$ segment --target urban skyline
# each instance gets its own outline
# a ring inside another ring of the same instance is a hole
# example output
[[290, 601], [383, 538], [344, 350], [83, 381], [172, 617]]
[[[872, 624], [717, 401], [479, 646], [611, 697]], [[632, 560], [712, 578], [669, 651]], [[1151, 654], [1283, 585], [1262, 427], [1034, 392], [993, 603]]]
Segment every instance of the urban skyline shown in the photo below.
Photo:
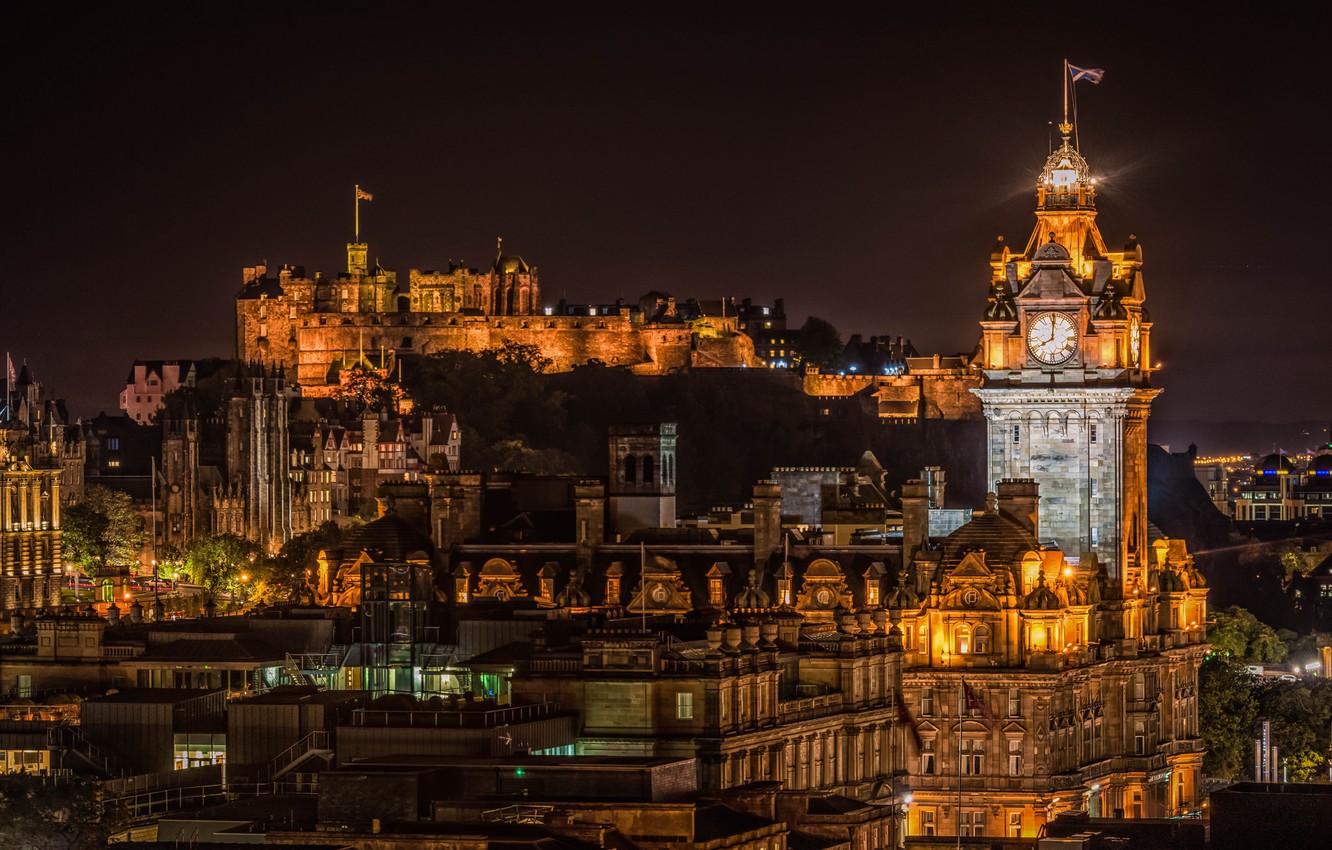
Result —
[[[350, 186], [357, 182], [375, 194], [361, 221], [373, 257], [392, 269], [439, 267], [452, 258], [483, 265], [497, 236], [543, 270], [546, 300], [602, 302], [658, 289], [685, 297], [785, 298], [791, 316], [822, 315], [845, 333], [904, 335], [924, 352], [969, 352], [976, 342], [969, 316], [950, 309], [984, 291], [985, 263], [1000, 221], [1009, 244], [1023, 239], [1028, 200], [1060, 106], [1055, 75], [1063, 58], [1108, 69], [1104, 83], [1079, 89], [1080, 147], [1103, 182], [1101, 226], [1113, 248], [1136, 233], [1150, 258], [1153, 316], [1176, 330], [1158, 349], [1164, 372], [1160, 420], [1322, 421], [1331, 417], [1316, 290], [1299, 247], [1317, 243], [1317, 216], [1297, 211], [1325, 194], [1326, 174], [1285, 164], [1283, 154], [1313, 144], [1312, 56], [1283, 42], [1279, 67], [1261, 42], [1244, 53], [1228, 49], [1246, 36], [1239, 24], [1160, 10], [1122, 39], [1115, 25], [1135, 15], [1092, 9], [1059, 21], [1032, 13], [949, 22], [929, 12], [903, 18], [855, 18], [803, 28], [786, 19], [666, 18], [649, 27], [627, 18], [562, 19], [468, 12], [446, 22], [399, 13], [359, 28], [355, 20], [277, 12], [203, 20], [182, 11], [148, 19], [89, 20], [58, 32], [33, 12], [11, 112], [13, 160], [28, 163], [11, 177], [10, 189], [30, 210], [1, 236], [19, 272], [9, 292], [22, 307], [0, 315], [0, 334], [83, 414], [112, 409], [122, 375], [134, 359], [232, 355], [230, 303], [243, 265], [290, 262], [334, 274], [351, 229]], [[1264, 199], [1291, 172], [1302, 181], [1294, 211]], [[1238, 379], [1260, 374], [1262, 387], [1225, 406]], [[78, 347], [41, 330], [58, 313]], [[503, 33], [505, 62], [488, 59], [489, 33]], [[293, 61], [305, 51], [338, 56], [338, 62]]]

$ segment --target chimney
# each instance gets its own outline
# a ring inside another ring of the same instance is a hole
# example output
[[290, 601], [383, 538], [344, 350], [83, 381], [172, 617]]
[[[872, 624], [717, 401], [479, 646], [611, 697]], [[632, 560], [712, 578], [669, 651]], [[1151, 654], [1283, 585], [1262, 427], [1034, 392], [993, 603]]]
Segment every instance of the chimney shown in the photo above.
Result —
[[780, 545], [782, 532], [781, 521], [781, 486], [774, 481], [764, 480], [755, 485], [753, 492], [754, 518], [754, 557], [756, 565], [763, 565], [776, 553]]
[[1025, 527], [1031, 534], [1036, 535], [1039, 527], [1039, 484], [1034, 479], [1005, 479], [998, 482], [996, 489], [997, 505], [999, 510], [1010, 515]]
[[910, 563], [913, 555], [928, 540], [929, 484], [919, 479], [914, 479], [905, 483], [901, 500], [903, 520], [903, 563]]
[[575, 504], [575, 542], [581, 546], [596, 546], [605, 542], [605, 510], [606, 504], [605, 487], [600, 481], [585, 481], [577, 483], [574, 488]]
[[928, 507], [932, 509], [942, 509], [945, 505], [946, 472], [942, 466], [929, 466], [922, 469], [922, 478], [927, 485]]

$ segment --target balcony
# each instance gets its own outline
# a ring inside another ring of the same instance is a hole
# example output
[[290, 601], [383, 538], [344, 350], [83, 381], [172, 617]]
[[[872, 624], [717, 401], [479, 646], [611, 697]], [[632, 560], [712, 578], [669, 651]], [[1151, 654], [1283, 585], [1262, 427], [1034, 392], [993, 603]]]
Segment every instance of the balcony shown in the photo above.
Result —
[[844, 711], [844, 695], [839, 692], [822, 695], [781, 701], [778, 706], [778, 723], [793, 722], [839, 714]]
[[532, 705], [485, 708], [480, 704], [473, 708], [448, 709], [437, 711], [389, 711], [369, 709], [356, 709], [352, 715], [352, 725], [363, 727], [420, 728], [490, 728], [549, 717], [559, 713], [561, 707], [556, 703], [547, 702]]

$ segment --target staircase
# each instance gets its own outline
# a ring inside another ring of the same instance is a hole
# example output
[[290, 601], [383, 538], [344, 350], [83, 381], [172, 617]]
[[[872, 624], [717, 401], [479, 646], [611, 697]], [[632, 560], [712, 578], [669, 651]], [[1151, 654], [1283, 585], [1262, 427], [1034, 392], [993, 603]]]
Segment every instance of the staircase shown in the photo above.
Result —
[[112, 757], [100, 749], [90, 741], [80, 727], [68, 724], [58, 724], [47, 729], [47, 749], [54, 751], [62, 751], [78, 756], [89, 766], [106, 777], [115, 777], [122, 773]]
[[310, 733], [273, 758], [266, 769], [263, 782], [274, 782], [311, 758], [317, 757], [332, 760], [334, 751], [331, 731], [317, 730]]
[[284, 671], [293, 683], [297, 685], [310, 685], [314, 684], [310, 677], [305, 674], [301, 669], [296, 659], [291, 653], [287, 653], [284, 664]]

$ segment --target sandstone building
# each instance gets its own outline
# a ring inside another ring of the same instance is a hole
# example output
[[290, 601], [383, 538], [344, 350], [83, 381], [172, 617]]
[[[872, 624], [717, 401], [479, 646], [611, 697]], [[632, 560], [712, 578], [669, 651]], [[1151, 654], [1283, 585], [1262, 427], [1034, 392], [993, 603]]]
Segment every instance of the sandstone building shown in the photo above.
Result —
[[327, 395], [338, 382], [337, 373], [364, 351], [382, 351], [395, 356], [453, 350], [479, 351], [513, 342], [536, 346], [558, 371], [593, 361], [631, 367], [642, 374], [659, 374], [688, 367], [762, 366], [740, 324], [753, 321], [751, 304], [746, 315], [684, 317], [664, 302], [656, 311], [619, 305], [612, 310], [558, 311], [542, 305], [538, 269], [519, 256], [505, 253], [501, 242], [490, 268], [482, 270], [452, 263], [444, 270], [410, 270], [405, 292], [394, 272], [368, 264], [365, 243], [348, 244], [348, 271], [330, 279], [318, 273], [311, 279], [300, 266], [283, 266], [273, 278], [264, 265], [244, 269], [243, 286], [236, 300], [236, 346], [239, 359], [282, 365], [306, 395]]

